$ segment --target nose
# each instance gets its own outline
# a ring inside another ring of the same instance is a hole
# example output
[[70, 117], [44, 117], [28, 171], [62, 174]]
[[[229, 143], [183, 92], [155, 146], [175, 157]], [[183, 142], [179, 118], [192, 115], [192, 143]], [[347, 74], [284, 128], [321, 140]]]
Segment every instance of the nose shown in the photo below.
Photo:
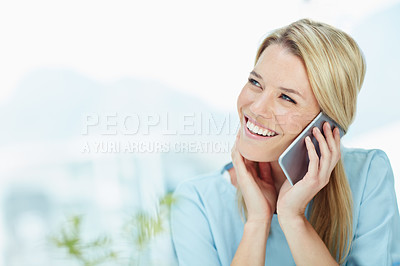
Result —
[[266, 90], [265, 90], [260, 94], [259, 94], [249, 108], [252, 113], [257, 116], [263, 117], [265, 119], [270, 119], [274, 117], [274, 104], [273, 97], [272, 93]]

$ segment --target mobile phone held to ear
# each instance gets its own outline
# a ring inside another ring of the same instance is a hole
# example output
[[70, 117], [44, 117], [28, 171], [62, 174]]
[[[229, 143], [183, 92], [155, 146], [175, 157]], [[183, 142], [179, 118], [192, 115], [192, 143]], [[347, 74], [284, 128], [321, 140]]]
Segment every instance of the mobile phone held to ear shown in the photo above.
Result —
[[313, 127], [318, 127], [321, 131], [322, 135], [323, 133], [322, 127], [325, 121], [330, 123], [332, 130], [336, 127], [339, 127], [340, 137], [344, 136], [344, 130], [332, 119], [322, 112], [320, 112], [313, 120], [298, 136], [281, 155], [278, 160], [279, 164], [292, 186], [302, 179], [308, 171], [309, 160], [308, 153], [305, 142], [305, 138], [308, 136], [310, 137], [316, 149], [316, 151], [319, 157], [321, 156], [319, 147], [318, 142], [312, 133]]

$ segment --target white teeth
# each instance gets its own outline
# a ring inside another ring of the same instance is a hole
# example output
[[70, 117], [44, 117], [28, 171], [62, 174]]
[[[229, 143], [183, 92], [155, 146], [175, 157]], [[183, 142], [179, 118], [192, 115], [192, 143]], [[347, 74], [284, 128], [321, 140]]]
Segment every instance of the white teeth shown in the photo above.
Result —
[[262, 133], [263, 136], [266, 136], [268, 134], [268, 130], [266, 128]]
[[252, 130], [254, 130], [252, 129], [256, 126], [250, 122], [249, 121], [250, 124], [249, 129]]
[[252, 122], [248, 121], [246, 124], [247, 128], [253, 133], [264, 136], [270, 136], [268, 137], [274, 136], [277, 134], [273, 132], [268, 130], [269, 129], [264, 129], [258, 126], [253, 124]]

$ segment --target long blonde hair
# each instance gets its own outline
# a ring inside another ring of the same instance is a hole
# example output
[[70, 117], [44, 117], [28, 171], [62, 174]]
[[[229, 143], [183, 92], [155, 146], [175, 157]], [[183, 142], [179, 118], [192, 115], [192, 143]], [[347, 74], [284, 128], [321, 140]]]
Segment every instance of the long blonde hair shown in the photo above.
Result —
[[[346, 131], [354, 120], [356, 109], [356, 100], [364, 79], [366, 68], [364, 57], [356, 42], [346, 33], [329, 25], [307, 19], [302, 19], [282, 28], [276, 30], [267, 36], [259, 47], [256, 57], [255, 65], [265, 48], [272, 44], [282, 45], [291, 53], [301, 58], [304, 63], [312, 90], [322, 111], [332, 118]], [[340, 159], [331, 174], [330, 181], [314, 198], [309, 213], [309, 221], [330, 251], [332, 255], [339, 263], [343, 263], [350, 250], [353, 230], [353, 206], [351, 190], [346, 176], [342, 161]], [[242, 210], [247, 219], [247, 210], [240, 189], [238, 189], [237, 194], [239, 211], [242, 216]]]

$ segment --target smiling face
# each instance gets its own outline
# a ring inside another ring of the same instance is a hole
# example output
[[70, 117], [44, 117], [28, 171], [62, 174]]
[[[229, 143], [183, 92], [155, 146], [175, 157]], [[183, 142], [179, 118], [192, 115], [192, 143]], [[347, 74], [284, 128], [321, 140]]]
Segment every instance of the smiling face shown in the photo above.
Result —
[[272, 44], [264, 50], [249, 77], [249, 80], [243, 88], [238, 98], [237, 104], [238, 112], [241, 124], [238, 148], [241, 154], [249, 160], [263, 162], [276, 161], [281, 154], [290, 144], [294, 139], [310, 122], [320, 111], [318, 103], [312, 91], [304, 64], [300, 58], [292, 54], [285, 48], [277, 44]]

